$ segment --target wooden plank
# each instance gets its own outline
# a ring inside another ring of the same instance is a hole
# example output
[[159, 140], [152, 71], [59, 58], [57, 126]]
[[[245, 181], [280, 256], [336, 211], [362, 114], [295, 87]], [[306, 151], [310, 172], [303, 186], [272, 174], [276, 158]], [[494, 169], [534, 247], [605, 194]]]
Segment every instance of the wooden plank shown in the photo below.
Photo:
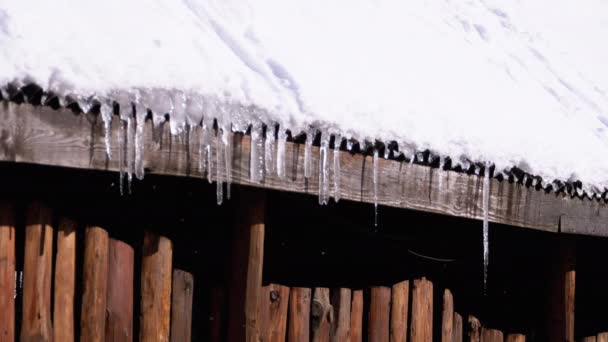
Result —
[[501, 331], [494, 329], [489, 329], [483, 328], [482, 331], [482, 341], [485, 342], [502, 342], [504, 341], [503, 334]]
[[350, 340], [352, 342], [361, 342], [363, 338], [363, 290], [356, 290], [351, 294], [353, 295], [351, 307], [351, 311]]
[[134, 251], [133, 247], [122, 241], [114, 239], [110, 239], [109, 244], [109, 263], [108, 278], [107, 301], [106, 342], [128, 342], [133, 341], [133, 321], [134, 289]]
[[51, 223], [52, 217], [50, 209], [38, 202], [34, 202], [27, 208], [26, 219], [24, 270], [23, 291], [22, 320], [20, 341], [26, 342], [33, 341], [52, 341], [51, 302], [52, 245], [53, 233]]
[[407, 341], [408, 314], [409, 304], [409, 279], [395, 284], [392, 288], [391, 313], [390, 342], [403, 342]]
[[[608, 342], [608, 332], [602, 332], [597, 335], [596, 342]], [[525, 340], [521, 340], [523, 341], [516, 341], [519, 342], [525, 342]]]
[[469, 341], [472, 342], [480, 342], [481, 340], [481, 325], [480, 321], [474, 316], [470, 315], [468, 316], [469, 336]]
[[332, 291], [331, 302], [333, 309], [334, 317], [331, 328], [330, 337], [332, 342], [348, 341], [350, 338], [351, 308], [352, 294], [350, 289], [346, 288], [337, 288]]
[[192, 310], [194, 283], [192, 274], [183, 270], [175, 269], [173, 273], [172, 300], [171, 308], [171, 342], [187, 342], [191, 341], [192, 315]]
[[587, 336], [589, 337], [585, 337], [580, 340], [583, 342], [596, 342], [596, 336]]
[[433, 325], [433, 286], [432, 282], [424, 278], [414, 280], [412, 292], [412, 312], [410, 340], [412, 342], [421, 342], [432, 341]]
[[61, 341], [72, 342], [75, 340], [74, 333], [74, 305], [76, 270], [76, 230], [77, 226], [75, 222], [67, 218], [61, 218], [58, 226], [57, 233], [54, 286], [54, 306], [53, 321], [54, 327], [53, 331], [54, 341]]
[[[525, 335], [521, 334], [509, 334], [507, 337], [506, 341], [509, 342], [525, 342], [526, 340]], [[608, 340], [606, 341], [603, 342], [608, 342]]]
[[225, 314], [225, 292], [223, 288], [219, 287], [215, 287], [211, 289], [210, 308], [210, 342], [220, 342], [225, 340], [224, 335], [224, 331], [223, 326]]
[[452, 292], [448, 289], [444, 289], [443, 300], [442, 323], [442, 342], [451, 342], [453, 338], [454, 332], [453, 330], [454, 326], [454, 306]]
[[107, 301], [108, 275], [109, 249], [109, 237], [107, 231], [99, 227], [87, 227], [85, 235], [85, 245], [83, 271], [83, 288], [81, 312], [81, 323], [80, 321], [81, 333], [80, 340], [84, 342], [95, 341], [105, 341], [105, 328]]
[[389, 342], [390, 316], [390, 310], [391, 288], [387, 287], [372, 287], [370, 293], [370, 304], [368, 324], [368, 341], [373, 342]]
[[[20, 105], [0, 101], [0, 119], [3, 123], [4, 144], [0, 144], [0, 160], [7, 161], [115, 171], [119, 170], [118, 157], [108, 160], [105, 154], [103, 127], [102, 119], [91, 120], [91, 116], [75, 116], [71, 111], [63, 109], [55, 111], [47, 107], [34, 107], [27, 104]], [[380, 158], [378, 166], [383, 179], [377, 191], [378, 204], [383, 205], [426, 211], [482, 220], [482, 178], [474, 175], [439, 170], [423, 166]], [[562, 194], [547, 193], [520, 185], [492, 179], [490, 189], [489, 218], [492, 222], [557, 232], [562, 221], [562, 231], [603, 236], [608, 235], [608, 204], [596, 201], [582, 200]], [[286, 178], [280, 178], [274, 173], [266, 175], [260, 184], [249, 181], [249, 166], [250, 138], [244, 137], [235, 141], [232, 165], [232, 181], [237, 184], [316, 195], [318, 194], [318, 177], [304, 178], [303, 171], [304, 150], [291, 143], [286, 143]], [[147, 147], [144, 156], [144, 165], [151, 173], [201, 177], [198, 152], [193, 154], [187, 139], [171, 136], [166, 124], [154, 140], [150, 121], [146, 127], [144, 140]], [[341, 197], [348, 200], [374, 203], [373, 178], [371, 157], [341, 151]], [[118, 124], [113, 124], [111, 154], [118, 155]], [[190, 141], [199, 141], [201, 128], [196, 127], [190, 134]], [[318, 166], [319, 148], [313, 147], [313, 170]], [[212, 145], [213, 154], [217, 147]]]
[[455, 312], [454, 314], [453, 325], [453, 342], [463, 342], [463, 324], [462, 317], [459, 313]]
[[146, 231], [144, 237], [142, 252], [141, 287], [140, 342], [165, 342], [169, 340], [171, 301], [172, 249], [171, 241], [165, 237]]
[[15, 276], [16, 272], [15, 259], [15, 232], [14, 209], [12, 205], [5, 201], [0, 201], [0, 315], [3, 319], [0, 319], [0, 342], [15, 341]]
[[562, 238], [557, 240], [557, 249], [553, 264], [553, 272], [550, 287], [550, 311], [548, 325], [550, 341], [563, 341], [574, 342], [575, 306], [576, 274], [576, 249], [575, 242], [571, 240]]
[[262, 321], [261, 328], [260, 341], [265, 342], [274, 342], [285, 341], [287, 328], [287, 319], [289, 296], [290, 289], [288, 287], [276, 284], [270, 284], [267, 286], [263, 286], [260, 317]]
[[288, 339], [289, 342], [309, 342], [310, 320], [311, 296], [311, 290], [307, 288], [296, 287], [291, 289], [290, 297], [289, 312]]
[[333, 310], [330, 301], [328, 288], [315, 288], [314, 290], [311, 308], [311, 337], [313, 342], [326, 342], [330, 341], [330, 335], [331, 323], [333, 319]]

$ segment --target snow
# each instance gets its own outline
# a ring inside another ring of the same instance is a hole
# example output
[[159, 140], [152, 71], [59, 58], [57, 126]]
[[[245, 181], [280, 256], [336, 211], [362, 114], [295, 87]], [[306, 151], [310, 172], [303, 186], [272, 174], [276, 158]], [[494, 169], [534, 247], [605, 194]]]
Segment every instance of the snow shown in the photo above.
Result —
[[[329, 2], [317, 0], [178, 0], [84, 1], [0, 0], [0, 85], [34, 83], [65, 98], [70, 96], [86, 107], [94, 100], [114, 100], [124, 109], [135, 103], [135, 113], [149, 108], [156, 122], [162, 121], [166, 112], [171, 115], [171, 130], [175, 135], [203, 119], [216, 119], [225, 145], [228, 130], [244, 131], [249, 124], [279, 125], [276, 143], [277, 155], [255, 156], [271, 163], [251, 174], [258, 181], [258, 172], [276, 172], [284, 178], [285, 130], [341, 135], [350, 147], [353, 141], [396, 141], [406, 157], [424, 149], [457, 162], [492, 162], [498, 172], [516, 166], [545, 180], [581, 180], [588, 190], [608, 188], [608, 44], [608, 2], [603, 0], [459, 1], [338, 0]], [[139, 115], [128, 119], [121, 113], [127, 124], [124, 140], [128, 147], [125, 163], [130, 174], [141, 175], [141, 163], [134, 160], [146, 152], [139, 145]], [[225, 180], [229, 196], [230, 175], [225, 146], [215, 159], [220, 190]], [[211, 156], [206, 155], [207, 175], [211, 174]], [[274, 140], [263, 147], [275, 148]], [[203, 142], [200, 153], [208, 153]]]

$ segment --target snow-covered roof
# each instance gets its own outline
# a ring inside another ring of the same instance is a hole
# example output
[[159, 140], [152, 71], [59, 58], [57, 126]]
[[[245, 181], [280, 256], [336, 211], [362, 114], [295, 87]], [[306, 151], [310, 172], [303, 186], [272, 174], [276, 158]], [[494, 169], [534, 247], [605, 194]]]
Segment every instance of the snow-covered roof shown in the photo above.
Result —
[[102, 101], [135, 102], [137, 108], [148, 107], [158, 118], [169, 112], [173, 131], [178, 132], [187, 124], [200, 124], [201, 117], [217, 119], [221, 127], [232, 123], [233, 129], [242, 130], [251, 123], [277, 124], [296, 133], [315, 127], [323, 133], [361, 140], [395, 141], [406, 155], [425, 149], [454, 161], [492, 162], [498, 171], [516, 167], [547, 180], [579, 180], [594, 193], [608, 187], [608, 22], [608, 2], [601, 0], [482, 1], [314, 0], [184, 0], [24, 1], [0, 0], [0, 86], [34, 83], [56, 95], [78, 99], [84, 108], [92, 98]]

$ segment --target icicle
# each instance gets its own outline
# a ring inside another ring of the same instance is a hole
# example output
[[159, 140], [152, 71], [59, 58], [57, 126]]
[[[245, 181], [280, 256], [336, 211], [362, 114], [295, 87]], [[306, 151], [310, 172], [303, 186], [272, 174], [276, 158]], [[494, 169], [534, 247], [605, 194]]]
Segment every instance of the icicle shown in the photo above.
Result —
[[222, 135], [218, 126], [216, 138], [216, 190], [217, 204], [220, 205], [223, 203], [223, 190], [222, 171], [223, 163], [222, 159], [224, 155], [222, 152], [223, 145], [222, 140]]
[[262, 152], [264, 147], [263, 136], [263, 127], [261, 122], [257, 122], [252, 125], [251, 132], [250, 159], [250, 181], [256, 183], [261, 183], [263, 176], [263, 168], [264, 156]]
[[309, 178], [311, 177], [312, 169], [312, 146], [315, 136], [315, 130], [311, 128], [307, 133], [306, 141], [305, 143], [304, 166], [304, 176], [305, 178]]
[[[123, 195], [124, 166], [125, 152], [124, 146], [125, 136], [124, 121], [121, 119], [119, 119], [119, 132], [118, 143], [119, 165], [119, 184], [120, 194]], [[121, 112], [123, 109], [121, 106]]]
[[319, 158], [319, 204], [324, 205], [328, 204], [329, 200], [329, 165], [328, 158], [330, 135], [326, 132], [322, 132], [321, 135], [320, 151]]
[[267, 126], [265, 139], [264, 144], [264, 156], [265, 162], [264, 162], [266, 174], [270, 175], [275, 172], [276, 166], [274, 161], [276, 141], [275, 136], [275, 128], [272, 124]]
[[134, 119], [131, 114], [127, 119], [127, 126], [126, 159], [127, 167], [128, 193], [131, 193], [131, 183], [135, 167], [135, 130]]
[[229, 124], [227, 129], [222, 130], [222, 141], [224, 145], [225, 174], [226, 186], [226, 199], [229, 200], [231, 196], [232, 167], [232, 138], [230, 129], [231, 125]]
[[489, 224], [488, 220], [489, 202], [490, 179], [489, 175], [490, 171], [490, 165], [491, 164], [487, 163], [485, 168], [483, 184], [482, 204], [483, 210], [483, 274], [484, 294], [487, 286], [487, 277], [489, 261]]
[[210, 183], [211, 181], [210, 173], [211, 171], [210, 158], [209, 154], [210, 152], [208, 148], [208, 141], [210, 138], [210, 133], [208, 130], [206, 122], [203, 119], [202, 125], [200, 129], [199, 144], [199, 167], [201, 176], [204, 176], [207, 172], [207, 177]]
[[341, 135], [336, 135], [334, 142], [333, 161], [334, 171], [333, 176], [334, 174], [334, 201], [337, 202], [340, 200], [341, 196], [340, 192], [341, 178], [340, 154], [340, 147], [342, 140]]
[[90, 98], [78, 97], [77, 96], [76, 101], [78, 105], [82, 111], [85, 114], [89, 112], [93, 105], [93, 101]]
[[144, 177], [144, 149], [145, 151], [144, 137], [145, 121], [147, 114], [147, 110], [143, 107], [138, 105], [136, 108], [135, 119], [136, 117], [135, 140], [135, 157], [134, 168], [136, 177], [141, 181]]
[[277, 174], [280, 179], [286, 179], [286, 165], [285, 160], [286, 148], [287, 134], [285, 130], [280, 127], [278, 132], [277, 149], [276, 159], [277, 161]]
[[111, 125], [113, 108], [111, 104], [103, 100], [100, 107], [101, 116], [104, 124], [104, 137], [106, 153], [108, 159], [111, 159]]
[[384, 160], [389, 159], [390, 153], [390, 148], [389, 150], [388, 145], [386, 145], [384, 151]]
[[354, 143], [353, 139], [348, 139], [347, 142], [346, 147], [348, 152], [352, 151]]
[[374, 209], [374, 226], [377, 227], [378, 225], [378, 158], [379, 158], [377, 149], [374, 149], [373, 160], [373, 187]]

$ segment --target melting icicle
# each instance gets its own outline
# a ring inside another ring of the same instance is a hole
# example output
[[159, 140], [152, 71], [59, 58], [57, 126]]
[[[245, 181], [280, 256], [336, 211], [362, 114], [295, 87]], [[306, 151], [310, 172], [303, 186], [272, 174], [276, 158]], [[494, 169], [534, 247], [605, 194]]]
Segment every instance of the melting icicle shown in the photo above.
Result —
[[134, 168], [136, 177], [141, 181], [144, 177], [144, 149], [145, 151], [144, 136], [145, 120], [147, 115], [147, 111], [144, 107], [137, 105], [136, 108], [136, 113], [135, 144], [135, 157]]
[[225, 169], [226, 191], [226, 199], [229, 200], [231, 196], [232, 167], [232, 139], [230, 128], [231, 125], [229, 124], [227, 129], [222, 130], [222, 140], [224, 151]]
[[489, 201], [490, 179], [489, 175], [490, 171], [490, 165], [491, 164], [487, 163], [485, 168], [483, 184], [483, 192], [482, 196], [483, 204], [482, 203], [483, 211], [483, 274], [484, 294], [487, 286], [487, 277], [489, 261], [489, 224], [488, 219]]
[[263, 136], [263, 127], [261, 122], [257, 122], [252, 125], [251, 132], [250, 160], [250, 181], [255, 183], [259, 183], [262, 181], [264, 169], [263, 170], [264, 155], [261, 153], [264, 147]]
[[223, 163], [222, 159], [224, 155], [222, 152], [223, 145], [222, 140], [222, 135], [218, 127], [216, 138], [216, 190], [217, 204], [220, 205], [223, 203], [223, 190], [222, 171]]
[[111, 125], [113, 108], [111, 104], [106, 101], [103, 101], [100, 106], [100, 110], [102, 119], [104, 124], [104, 137], [106, 153], [108, 159], [111, 159]]
[[[124, 166], [125, 152], [124, 146], [125, 136], [124, 122], [121, 118], [119, 121], [119, 132], [118, 143], [119, 165], [119, 184], [120, 194], [123, 195]], [[121, 105], [121, 112], [123, 109]]]
[[287, 134], [285, 130], [279, 127], [278, 135], [276, 161], [277, 159], [277, 174], [280, 179], [286, 179], [286, 165], [285, 160], [286, 148]]
[[271, 175], [275, 171], [276, 165], [274, 161], [276, 140], [275, 137], [275, 128], [272, 124], [267, 126], [266, 135], [264, 143], [264, 148], [265, 170], [267, 175]]
[[339, 201], [341, 196], [340, 192], [341, 178], [340, 155], [340, 146], [342, 141], [342, 137], [336, 134], [334, 143], [333, 160], [334, 171], [333, 175], [334, 185], [334, 201], [337, 202]]
[[200, 130], [199, 143], [199, 167], [201, 176], [207, 175], [209, 182], [211, 182], [210, 172], [211, 168], [210, 163], [210, 158], [208, 150], [208, 140], [210, 136], [210, 132], [208, 130], [206, 122], [203, 120]]
[[378, 156], [378, 150], [374, 148], [373, 161], [373, 187], [374, 209], [374, 225], [377, 229], [378, 223]]
[[134, 119], [131, 115], [127, 119], [127, 126], [126, 159], [127, 167], [128, 193], [131, 193], [131, 183], [134, 171], [135, 165], [135, 130]]
[[305, 144], [304, 163], [304, 177], [306, 178], [310, 178], [312, 173], [312, 146], [315, 136], [315, 130], [311, 128], [308, 132], [307, 135]]
[[328, 204], [329, 200], [329, 165], [328, 158], [330, 135], [326, 132], [322, 132], [321, 135], [320, 149], [319, 160], [319, 204], [324, 205]]

